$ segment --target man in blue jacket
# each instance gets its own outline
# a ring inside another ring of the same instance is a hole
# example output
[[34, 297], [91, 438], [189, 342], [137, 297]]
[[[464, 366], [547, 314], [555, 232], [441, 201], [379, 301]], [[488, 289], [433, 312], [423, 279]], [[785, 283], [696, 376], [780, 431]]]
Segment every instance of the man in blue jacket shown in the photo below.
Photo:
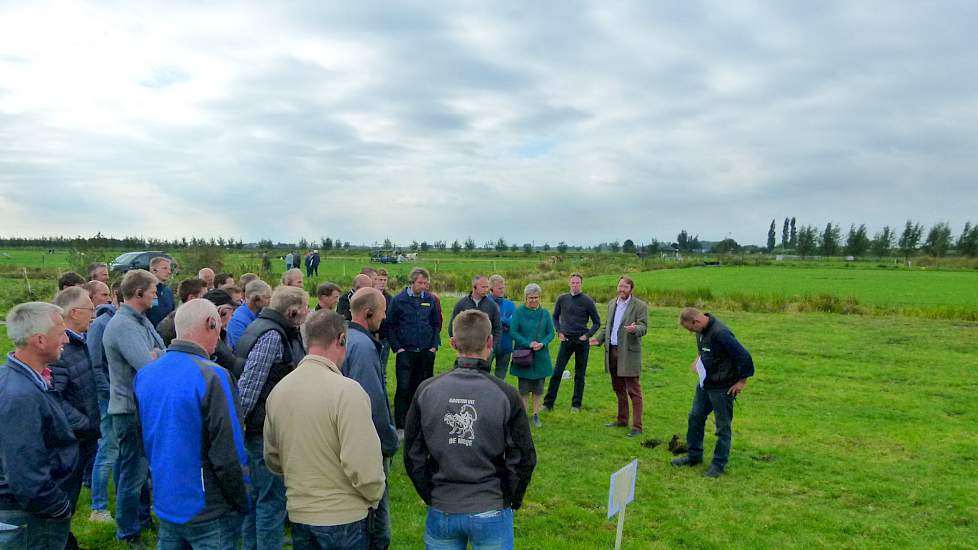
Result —
[[63, 345], [68, 342], [61, 308], [47, 303], [32, 302], [17, 305], [9, 311], [6, 319], [8, 336], [17, 349], [7, 355], [6, 363], [0, 367], [0, 418], [4, 419], [4, 427], [0, 431], [0, 522], [6, 526], [0, 533], [0, 548], [22, 550], [63, 550], [67, 542], [74, 508], [67, 486], [78, 461], [78, 446], [57, 394], [51, 390], [51, 375], [48, 365], [58, 359]]
[[[381, 360], [382, 344], [373, 336], [379, 329], [386, 316], [386, 300], [382, 292], [374, 288], [362, 288], [355, 293], [351, 302], [352, 319], [349, 324], [346, 354], [341, 370], [345, 377], [358, 381], [370, 399], [372, 420], [381, 444], [385, 475], [388, 476], [391, 458], [398, 450], [399, 442], [391, 414], [385, 379], [385, 370]], [[373, 550], [387, 550], [391, 541], [391, 532], [389, 510], [389, 481], [377, 508], [368, 511], [367, 524], [368, 549]]]
[[395, 350], [395, 363], [396, 385], [394, 409], [395, 423], [400, 435], [403, 430], [408, 409], [418, 386], [425, 380], [432, 377], [436, 351], [440, 344], [440, 335], [442, 320], [439, 302], [427, 291], [430, 277], [428, 271], [422, 268], [414, 268], [409, 277], [411, 284], [391, 300], [387, 310], [386, 329], [391, 349]]
[[505, 281], [501, 275], [495, 274], [489, 277], [490, 290], [492, 298], [499, 310], [500, 334], [498, 338], [494, 340], [494, 349], [489, 358], [490, 369], [495, 365], [494, 373], [497, 378], [505, 379], [510, 364], [513, 348], [513, 341], [509, 331], [515, 311], [515, 304], [505, 297], [506, 292]]
[[152, 304], [151, 309], [146, 312], [146, 316], [155, 327], [175, 309], [175, 302], [172, 289], [167, 284], [172, 273], [171, 260], [165, 257], [154, 257], [150, 263], [150, 273], [154, 275], [158, 279], [157, 288], [157, 298]]
[[715, 479], [724, 473], [731, 447], [733, 410], [736, 397], [743, 391], [749, 377], [754, 375], [754, 367], [751, 355], [737, 340], [729, 329], [715, 317], [690, 307], [682, 310], [679, 323], [696, 336], [698, 355], [691, 365], [691, 370], [698, 375], [699, 380], [688, 419], [687, 443], [689, 450], [688, 455], [672, 460], [673, 466], [695, 466], [703, 461], [703, 446], [705, 422], [710, 413], [714, 414], [717, 439], [711, 465], [704, 475]]
[[210, 360], [221, 335], [221, 320], [215, 305], [206, 299], [194, 299], [180, 306], [175, 317], [176, 336], [164, 357], [145, 366], [136, 375], [134, 389], [144, 445], [153, 476], [155, 513], [160, 520], [159, 542], [162, 549], [194, 547], [228, 550], [236, 550], [241, 531], [242, 514], [248, 513], [250, 484], [241, 413], [236, 388], [228, 371]]

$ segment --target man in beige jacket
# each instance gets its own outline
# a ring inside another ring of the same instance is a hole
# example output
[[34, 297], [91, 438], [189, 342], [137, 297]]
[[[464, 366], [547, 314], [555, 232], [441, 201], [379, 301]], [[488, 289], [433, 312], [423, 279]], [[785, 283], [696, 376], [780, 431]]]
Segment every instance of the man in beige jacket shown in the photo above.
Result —
[[366, 548], [367, 510], [376, 506], [384, 493], [385, 480], [379, 439], [372, 423], [369, 398], [358, 382], [343, 376], [339, 370], [344, 358], [347, 334], [343, 318], [334, 311], [320, 310], [309, 315], [301, 330], [307, 354], [294, 371], [277, 384], [267, 399], [264, 432], [264, 457], [270, 472], [285, 479], [288, 515], [293, 524], [293, 548]]

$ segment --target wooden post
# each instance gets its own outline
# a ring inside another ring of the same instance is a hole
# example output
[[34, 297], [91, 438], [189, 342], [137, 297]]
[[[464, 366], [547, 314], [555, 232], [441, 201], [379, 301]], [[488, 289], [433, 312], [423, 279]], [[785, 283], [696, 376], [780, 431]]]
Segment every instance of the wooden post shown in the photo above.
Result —
[[626, 509], [626, 505], [622, 504], [621, 508], [618, 513], [617, 535], [616, 537], [615, 550], [620, 550], [623, 536], [623, 532], [624, 518]]

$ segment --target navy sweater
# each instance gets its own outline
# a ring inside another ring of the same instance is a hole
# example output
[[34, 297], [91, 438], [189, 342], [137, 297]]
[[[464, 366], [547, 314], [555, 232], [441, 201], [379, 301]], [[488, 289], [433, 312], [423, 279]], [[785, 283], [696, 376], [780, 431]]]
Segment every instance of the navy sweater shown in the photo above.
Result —
[[62, 354], [59, 360], [49, 365], [52, 372], [52, 388], [61, 395], [63, 409], [76, 437], [80, 440], [97, 440], [100, 436], [100, 413], [97, 400], [95, 375], [85, 340], [68, 330], [69, 342], [64, 345]]

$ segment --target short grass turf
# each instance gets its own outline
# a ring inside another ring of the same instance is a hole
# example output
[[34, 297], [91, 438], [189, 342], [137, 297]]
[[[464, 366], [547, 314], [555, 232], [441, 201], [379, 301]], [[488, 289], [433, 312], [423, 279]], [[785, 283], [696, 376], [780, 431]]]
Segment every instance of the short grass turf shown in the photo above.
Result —
[[[687, 367], [695, 354], [692, 336], [677, 327], [675, 309], [652, 308], [642, 381], [646, 406], [644, 438], [626, 439], [624, 430], [604, 428], [616, 409], [599, 350], [592, 350], [582, 413], [570, 413], [571, 381], [563, 382], [555, 411], [543, 415], [543, 428], [532, 429], [539, 462], [522, 508], [515, 516], [517, 548], [539, 549], [606, 548], [614, 544], [615, 522], [605, 518], [609, 475], [636, 457], [640, 461], [635, 502], [627, 508], [623, 548], [973, 548], [978, 536], [978, 489], [973, 475], [978, 467], [977, 409], [971, 405], [976, 389], [974, 345], [978, 339], [978, 324], [940, 320], [822, 314], [717, 313], [754, 355], [757, 371], [735, 408], [733, 448], [727, 474], [715, 481], [701, 477], [705, 467], [671, 468], [665, 442], [674, 434], [684, 436], [694, 381]], [[425, 510], [404, 473], [400, 452], [395, 459], [391, 483], [394, 548], [422, 548]], [[88, 523], [88, 491], [84, 492], [73, 524], [84, 548], [122, 548], [113, 540], [114, 526]], [[437, 372], [449, 370], [454, 355], [445, 347], [438, 352]], [[643, 448], [640, 439], [663, 439], [659, 448]], [[707, 425], [707, 458], [714, 444], [711, 419]], [[393, 396], [393, 359], [387, 370]], [[0, 337], [0, 349], [11, 349], [5, 335]]]

